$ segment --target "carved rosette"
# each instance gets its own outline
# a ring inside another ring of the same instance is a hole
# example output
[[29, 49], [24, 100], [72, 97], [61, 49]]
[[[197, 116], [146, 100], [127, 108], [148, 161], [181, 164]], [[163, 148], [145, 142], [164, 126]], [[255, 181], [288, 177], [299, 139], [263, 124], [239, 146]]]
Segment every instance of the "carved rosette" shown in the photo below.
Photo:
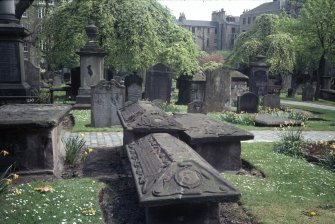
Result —
[[240, 195], [239, 191], [231, 185], [212, 167], [205, 161], [190, 147], [176, 138], [166, 133], [157, 133], [148, 135], [126, 146], [128, 157], [130, 161], [138, 192], [141, 203], [148, 206], [171, 203], [177, 203], [183, 200], [184, 202], [197, 200], [204, 201], [237, 201]]

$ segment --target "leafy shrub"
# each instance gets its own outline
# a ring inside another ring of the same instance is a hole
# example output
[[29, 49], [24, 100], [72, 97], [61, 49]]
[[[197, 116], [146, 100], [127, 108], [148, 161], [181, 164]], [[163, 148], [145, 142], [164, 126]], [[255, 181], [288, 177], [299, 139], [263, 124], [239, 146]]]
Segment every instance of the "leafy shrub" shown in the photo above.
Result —
[[37, 103], [42, 104], [48, 104], [52, 101], [50, 101], [51, 97], [50, 99], [50, 94], [48, 90], [42, 90], [44, 89], [39, 90], [35, 89], [36, 90], [33, 90], [32, 94], [37, 97]]
[[63, 138], [62, 141], [64, 143], [66, 155], [65, 156], [65, 162], [70, 165], [73, 165], [79, 160], [81, 153], [85, 146], [85, 142], [86, 143], [84, 139], [78, 136], [71, 136], [73, 137]]
[[254, 125], [254, 115], [252, 115], [245, 113], [241, 113], [239, 114], [231, 111], [227, 111], [225, 112], [224, 112], [219, 115], [219, 119], [223, 121], [229, 122], [230, 123], [246, 125]]
[[[6, 192], [8, 188], [12, 183], [12, 181], [18, 178], [18, 175], [13, 173], [15, 165], [16, 164], [11, 164], [2, 174], [1, 172], [0, 179], [0, 195]], [[6, 150], [0, 150], [0, 156], [4, 156], [4, 157], [8, 155], [10, 153]]]
[[279, 135], [280, 139], [279, 141], [275, 143], [274, 150], [280, 153], [300, 158], [303, 156], [303, 151], [305, 147], [305, 144], [302, 133], [303, 129], [303, 126], [299, 127], [295, 127], [289, 124], [281, 128], [281, 132]]

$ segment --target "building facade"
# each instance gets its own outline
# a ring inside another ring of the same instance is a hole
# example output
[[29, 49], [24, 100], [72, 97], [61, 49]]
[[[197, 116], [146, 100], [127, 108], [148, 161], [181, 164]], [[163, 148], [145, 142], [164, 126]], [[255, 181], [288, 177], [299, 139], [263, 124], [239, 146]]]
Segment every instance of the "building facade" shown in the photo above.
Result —
[[24, 43], [24, 60], [31, 62], [34, 65], [38, 67], [40, 66], [43, 50], [45, 50], [47, 46], [43, 41], [38, 38], [38, 33], [42, 31], [41, 23], [46, 14], [51, 11], [58, 1], [56, 0], [35, 0], [34, 2], [22, 16], [20, 23], [27, 29], [29, 30], [30, 34], [29, 36], [25, 38]]
[[224, 10], [223, 9], [213, 12], [211, 21], [191, 20], [187, 20], [184, 14], [182, 13], [176, 23], [182, 27], [190, 31], [193, 35], [197, 44], [198, 44], [200, 50], [208, 52], [219, 50], [228, 50], [233, 48], [234, 39], [236, 38], [239, 32], [239, 17], [227, 16]]

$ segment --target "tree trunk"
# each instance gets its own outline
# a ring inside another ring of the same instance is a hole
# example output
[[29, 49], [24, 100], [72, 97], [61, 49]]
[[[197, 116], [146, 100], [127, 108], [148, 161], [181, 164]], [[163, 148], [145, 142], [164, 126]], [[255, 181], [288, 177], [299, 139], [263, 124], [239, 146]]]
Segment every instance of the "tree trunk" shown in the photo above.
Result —
[[317, 81], [316, 85], [315, 98], [316, 101], [319, 100], [320, 86], [321, 80], [321, 76], [324, 76], [325, 72], [325, 64], [326, 66], [325, 54], [323, 53], [319, 61], [319, 66], [316, 79], [317, 78], [316, 82]]

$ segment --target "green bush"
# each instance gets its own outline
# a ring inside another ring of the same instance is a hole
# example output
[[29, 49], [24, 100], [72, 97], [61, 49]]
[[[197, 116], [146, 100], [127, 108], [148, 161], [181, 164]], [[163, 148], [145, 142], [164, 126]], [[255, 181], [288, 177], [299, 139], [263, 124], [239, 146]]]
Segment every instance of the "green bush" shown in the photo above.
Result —
[[288, 125], [281, 128], [281, 132], [279, 135], [280, 139], [279, 141], [275, 143], [274, 150], [280, 153], [300, 158], [303, 157], [303, 151], [305, 147], [305, 143], [302, 134], [303, 126], [299, 127], [295, 127], [291, 125]]
[[245, 125], [254, 125], [254, 116], [246, 113], [240, 113], [240, 114], [233, 112], [229, 111], [225, 111], [227, 112], [224, 112], [219, 115], [219, 119], [223, 121], [225, 121], [231, 123]]
[[78, 136], [72, 137], [64, 138], [62, 140], [63, 144], [64, 143], [66, 155], [65, 156], [65, 162], [70, 165], [73, 165], [79, 160], [81, 152], [84, 148], [86, 143], [84, 139]]
[[0, 179], [0, 195], [6, 192], [9, 186], [10, 186], [12, 182], [11, 175], [12, 177], [12, 172], [14, 169], [14, 164], [13, 164], [10, 166], [1, 174]]

